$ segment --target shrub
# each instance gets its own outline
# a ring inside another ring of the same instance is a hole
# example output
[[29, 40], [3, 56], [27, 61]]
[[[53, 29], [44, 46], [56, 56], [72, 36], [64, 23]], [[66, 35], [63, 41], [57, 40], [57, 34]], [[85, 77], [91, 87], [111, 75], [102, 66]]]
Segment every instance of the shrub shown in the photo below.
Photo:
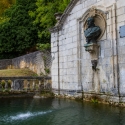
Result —
[[1, 83], [3, 88], [5, 88], [5, 80], [2, 80]]
[[12, 81], [10, 80], [8, 80], [7, 83], [8, 83], [8, 87], [11, 88]]

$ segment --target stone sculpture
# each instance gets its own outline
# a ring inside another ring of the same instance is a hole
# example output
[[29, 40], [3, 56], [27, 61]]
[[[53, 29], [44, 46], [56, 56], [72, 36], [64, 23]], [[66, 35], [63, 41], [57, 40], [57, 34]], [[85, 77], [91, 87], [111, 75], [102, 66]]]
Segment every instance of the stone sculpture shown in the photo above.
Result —
[[87, 44], [94, 43], [96, 43], [96, 41], [101, 33], [101, 30], [99, 26], [95, 26], [94, 22], [94, 18], [93, 17], [89, 17], [87, 20], [87, 23], [88, 27], [84, 32], [84, 36], [85, 34]]

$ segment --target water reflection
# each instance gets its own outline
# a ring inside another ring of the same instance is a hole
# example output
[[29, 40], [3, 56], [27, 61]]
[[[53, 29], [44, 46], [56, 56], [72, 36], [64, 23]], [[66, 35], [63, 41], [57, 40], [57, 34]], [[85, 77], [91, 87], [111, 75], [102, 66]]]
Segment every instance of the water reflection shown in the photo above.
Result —
[[84, 103], [72, 101], [73, 100], [59, 99], [34, 99], [28, 98], [26, 99], [0, 99], [1, 104], [0, 105], [0, 125], [125, 125], [125, 108], [112, 107], [112, 106], [100, 104], [96, 104], [85, 102]]

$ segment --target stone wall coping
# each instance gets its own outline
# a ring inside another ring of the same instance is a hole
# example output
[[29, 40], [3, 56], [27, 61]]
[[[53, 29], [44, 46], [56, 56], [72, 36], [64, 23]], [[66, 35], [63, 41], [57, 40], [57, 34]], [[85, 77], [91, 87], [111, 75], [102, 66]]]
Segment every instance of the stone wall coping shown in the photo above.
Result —
[[58, 24], [58, 25], [55, 26], [49, 29], [50, 32], [55, 32], [61, 29], [63, 25], [64, 22], [71, 11], [78, 1], [79, 0], [71, 0], [71, 1], [67, 7], [62, 15]]
[[31, 76], [27, 76], [25, 77], [21, 76], [19, 77], [0, 77], [0, 80], [11, 80], [20, 79], [24, 80], [22, 79], [33, 80], [37, 80], [35, 79], [40, 80], [42, 79], [49, 80], [51, 79], [51, 77], [45, 76], [46, 77], [42, 76], [44, 77], [39, 76], [37, 77]]
[[34, 52], [33, 52], [20, 56], [13, 58], [12, 57], [12, 61], [15, 59], [20, 58], [26, 56], [32, 55], [34, 53], [38, 53], [42, 51], [36, 51]]

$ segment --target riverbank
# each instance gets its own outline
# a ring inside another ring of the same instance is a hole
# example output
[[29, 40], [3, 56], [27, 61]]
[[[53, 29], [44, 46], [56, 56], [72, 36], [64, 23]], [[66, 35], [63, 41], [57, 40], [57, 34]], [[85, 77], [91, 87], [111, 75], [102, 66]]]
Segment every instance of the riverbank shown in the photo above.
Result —
[[120, 107], [125, 107], [125, 103], [121, 101], [123, 97], [120, 97], [111, 95], [107, 95], [102, 93], [103, 94], [99, 93], [101, 94], [89, 93], [83, 93], [79, 96], [69, 95], [63, 95], [59, 94], [61, 95], [55, 94], [56, 99], [57, 98], [63, 98], [73, 100], [87, 102], [95, 103], [99, 103], [113, 106]]
[[50, 91], [45, 90], [40, 92], [38, 91], [6, 91], [0, 92], [0, 98], [29, 98], [27, 97], [34, 98], [50, 98], [54, 97], [54, 94]]
[[0, 99], [3, 98], [30, 98], [28, 97], [32, 98], [35, 94], [34, 92], [30, 92], [18, 91], [8, 91], [6, 92], [0, 92]]
[[[50, 91], [33, 92], [19, 91], [9, 91], [5, 92], [0, 92], [0, 99], [3, 98], [37, 98], [35, 99], [39, 98], [37, 99], [42, 98], [59, 98], [73, 100], [87, 102], [96, 103], [100, 103], [114, 106], [119, 107], [125, 107], [125, 103], [121, 102], [118, 102], [118, 98], [120, 97], [115, 97], [111, 95], [107, 95], [109, 96], [102, 94], [93, 94], [91, 93], [87, 94], [89, 93], [85, 94], [85, 92], [82, 96], [64, 95], [59, 95], [55, 94]], [[116, 100], [116, 101], [115, 103], [112, 99], [111, 101], [111, 98]]]

